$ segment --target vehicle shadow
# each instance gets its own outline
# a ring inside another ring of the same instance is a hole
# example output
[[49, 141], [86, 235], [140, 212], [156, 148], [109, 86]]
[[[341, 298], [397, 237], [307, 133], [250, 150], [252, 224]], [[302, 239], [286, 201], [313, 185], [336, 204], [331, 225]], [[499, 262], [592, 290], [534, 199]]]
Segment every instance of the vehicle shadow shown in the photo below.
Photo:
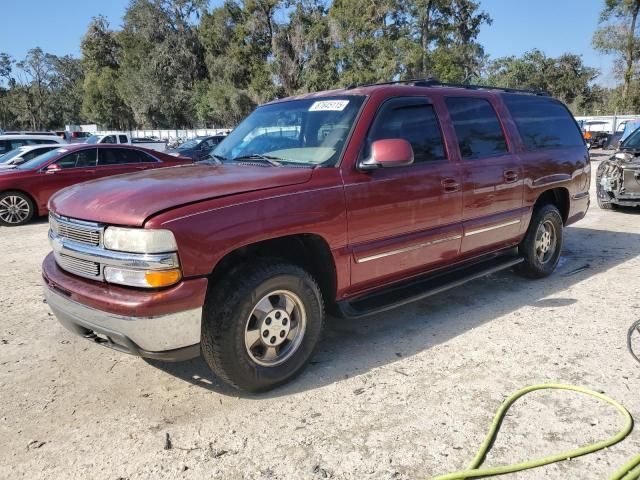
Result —
[[[578, 301], [573, 298], [547, 298], [577, 283], [614, 267], [640, 254], [640, 235], [576, 227], [569, 227], [565, 232], [565, 243], [559, 267], [553, 275], [543, 280], [529, 280], [509, 271], [488, 276], [416, 303], [389, 312], [355, 320], [327, 318], [324, 335], [308, 366], [298, 378], [270, 392], [255, 395], [239, 392], [227, 386], [212, 374], [203, 358], [177, 363], [168, 363], [146, 360], [152, 365], [185, 381], [222, 394], [247, 398], [267, 398], [283, 396], [324, 386], [395, 362], [404, 357], [408, 357], [444, 343], [465, 332], [524, 306], [533, 306], [541, 309], [569, 307]], [[542, 320], [552, 321], [552, 316], [541, 315]]]

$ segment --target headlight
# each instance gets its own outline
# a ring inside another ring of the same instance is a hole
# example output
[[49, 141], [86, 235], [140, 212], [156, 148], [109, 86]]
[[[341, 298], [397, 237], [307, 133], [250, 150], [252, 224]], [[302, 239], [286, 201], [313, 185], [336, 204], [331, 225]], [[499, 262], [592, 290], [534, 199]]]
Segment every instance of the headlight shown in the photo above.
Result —
[[136, 229], [116, 227], [107, 227], [104, 232], [103, 241], [105, 249], [125, 252], [138, 253], [161, 253], [177, 251], [177, 245], [173, 233], [168, 230], [160, 230]]
[[109, 266], [104, 267], [104, 274], [105, 280], [109, 283], [145, 288], [158, 288], [170, 286], [178, 282], [181, 278], [181, 273], [179, 269], [164, 270], [156, 271], [132, 270]]

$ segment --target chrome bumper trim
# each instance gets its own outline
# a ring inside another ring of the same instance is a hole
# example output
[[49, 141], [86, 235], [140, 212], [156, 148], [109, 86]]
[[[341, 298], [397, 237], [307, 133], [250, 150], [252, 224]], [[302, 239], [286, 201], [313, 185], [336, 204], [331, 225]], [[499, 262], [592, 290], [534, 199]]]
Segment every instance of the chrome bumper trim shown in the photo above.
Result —
[[[160, 352], [192, 346], [200, 342], [202, 308], [198, 308], [167, 315], [152, 317], [140, 317], [117, 315], [80, 304], [63, 295], [58, 293], [50, 286], [45, 283], [44, 290], [44, 296], [51, 309], [61, 324], [70, 331], [80, 334], [83, 329], [106, 335], [115, 333], [114, 342], [118, 343], [117, 338], [128, 340], [141, 349], [150, 352]], [[127, 345], [120, 345], [122, 350], [131, 352]]]

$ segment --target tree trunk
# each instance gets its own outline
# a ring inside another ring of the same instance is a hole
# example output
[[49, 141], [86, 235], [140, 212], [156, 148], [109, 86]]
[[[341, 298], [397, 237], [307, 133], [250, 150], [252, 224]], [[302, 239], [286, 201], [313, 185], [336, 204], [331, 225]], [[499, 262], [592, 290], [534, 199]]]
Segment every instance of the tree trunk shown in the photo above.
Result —
[[425, 77], [429, 76], [427, 71], [428, 61], [428, 51], [430, 40], [430, 17], [432, 2], [433, 1], [429, 0], [426, 4], [425, 9], [424, 16], [421, 15], [422, 19], [421, 26], [421, 74], [420, 76], [424, 75]]
[[636, 0], [633, 8], [631, 25], [627, 40], [626, 53], [626, 67], [624, 75], [624, 80], [622, 104], [624, 110], [626, 110], [630, 91], [631, 82], [633, 75], [633, 69], [635, 58], [635, 33], [638, 15], [640, 11], [640, 0]]

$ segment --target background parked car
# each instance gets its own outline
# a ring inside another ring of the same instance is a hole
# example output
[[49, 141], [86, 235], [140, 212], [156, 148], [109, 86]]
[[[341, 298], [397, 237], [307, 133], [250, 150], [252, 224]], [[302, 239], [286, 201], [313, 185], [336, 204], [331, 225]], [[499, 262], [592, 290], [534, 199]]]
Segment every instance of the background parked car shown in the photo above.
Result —
[[92, 135], [85, 139], [84, 143], [91, 144], [134, 144], [141, 147], [162, 152], [166, 150], [167, 141], [156, 140], [149, 138], [132, 138], [129, 134], [122, 132], [115, 132], [117, 133], [102, 135], [104, 134]]
[[203, 160], [213, 148], [215, 148], [226, 136], [200, 136], [191, 139], [174, 148], [169, 149], [165, 152], [172, 155], [190, 158], [196, 161]]
[[52, 144], [35, 145], [19, 147], [0, 156], [0, 168], [14, 168], [14, 166], [24, 163], [38, 156], [60, 147], [59, 144], [52, 143]]
[[44, 215], [48, 212], [47, 203], [52, 194], [61, 189], [71, 185], [107, 176], [148, 169], [192, 163], [191, 160], [178, 158], [158, 152], [133, 146], [77, 144], [55, 149], [11, 169], [0, 170], [0, 225], [15, 226], [27, 223], [33, 216]]
[[584, 139], [591, 148], [603, 148], [609, 143], [610, 134], [608, 130], [610, 126], [608, 122], [600, 121], [587, 121], [582, 123], [581, 127], [582, 127]]
[[85, 141], [93, 135], [89, 132], [79, 131], [65, 131], [60, 133], [63, 138], [69, 143], [81, 143]]
[[30, 145], [49, 144], [53, 143], [67, 145], [66, 141], [55, 135], [44, 135], [22, 134], [6, 134], [4, 135], [0, 135], [0, 155], [2, 155], [21, 146]]

